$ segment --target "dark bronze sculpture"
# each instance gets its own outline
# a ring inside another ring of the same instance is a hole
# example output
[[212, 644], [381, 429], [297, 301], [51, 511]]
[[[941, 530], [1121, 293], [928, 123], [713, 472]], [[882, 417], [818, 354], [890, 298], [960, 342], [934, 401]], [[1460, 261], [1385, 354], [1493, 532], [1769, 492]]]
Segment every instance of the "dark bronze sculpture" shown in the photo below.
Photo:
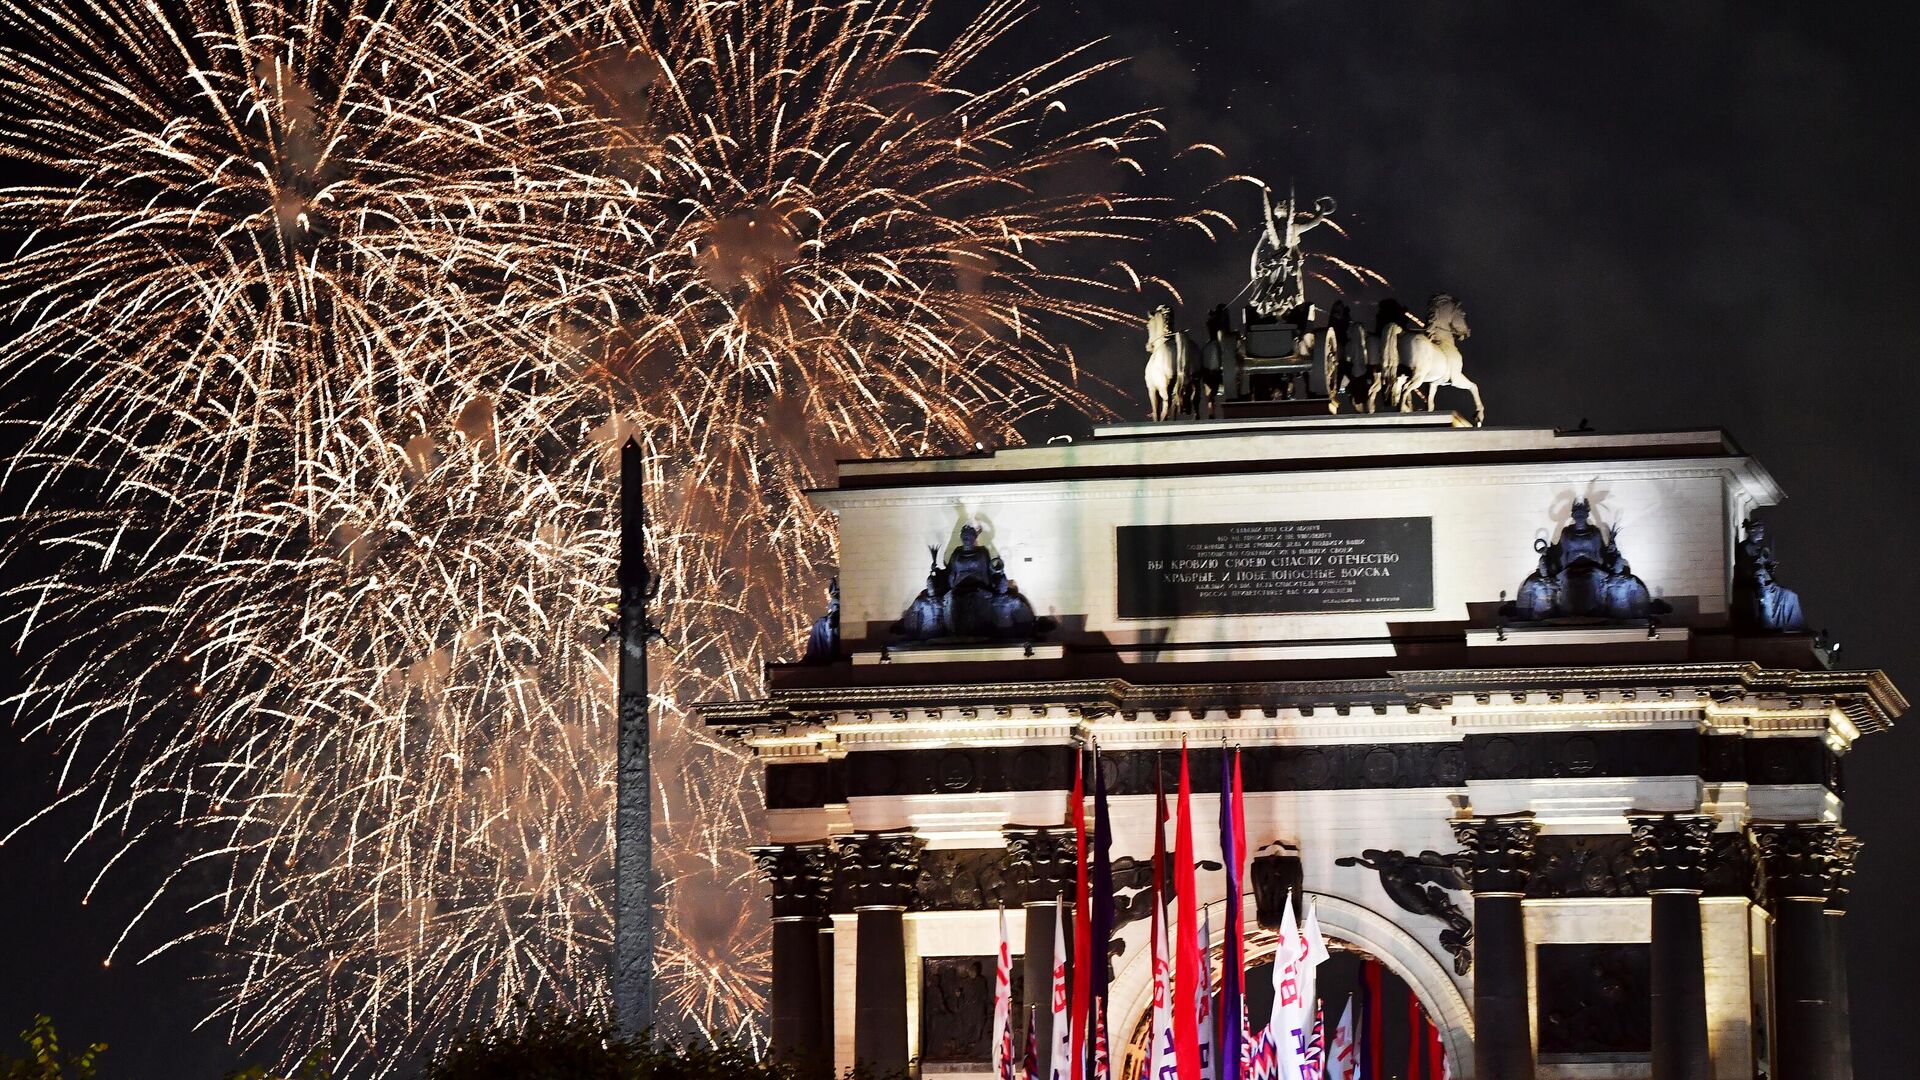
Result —
[[1030, 641], [1051, 629], [1051, 620], [1038, 618], [1031, 605], [1005, 573], [1004, 562], [978, 541], [979, 530], [970, 523], [961, 529], [960, 540], [943, 567], [939, 565], [937, 550], [930, 550], [933, 559], [924, 588], [890, 629], [893, 639], [898, 642], [965, 641]]
[[837, 658], [840, 638], [840, 601], [838, 580], [836, 575], [829, 581], [828, 592], [829, 601], [826, 612], [815, 621], [809, 635], [805, 653], [802, 662], [809, 665], [830, 664]]
[[1375, 870], [1388, 897], [1404, 910], [1438, 919], [1447, 925], [1438, 940], [1453, 958], [1455, 973], [1464, 976], [1472, 969], [1473, 924], [1448, 894], [1467, 891], [1467, 884], [1462, 869], [1463, 856], [1444, 854], [1430, 850], [1414, 855], [1395, 850], [1367, 849], [1359, 856], [1349, 856], [1335, 859], [1338, 866], [1360, 866]]
[[1537, 537], [1534, 547], [1539, 559], [1536, 568], [1521, 584], [1514, 600], [1503, 605], [1499, 612], [1504, 620], [1528, 622], [1568, 619], [1642, 620], [1671, 610], [1667, 604], [1654, 598], [1645, 583], [1634, 574], [1618, 544], [1620, 529], [1610, 532], [1590, 522], [1590, 505], [1583, 499], [1572, 504], [1572, 521], [1553, 544]]
[[1769, 541], [1764, 523], [1750, 519], [1742, 523], [1745, 534], [1736, 549], [1732, 616], [1736, 623], [1751, 629], [1788, 632], [1804, 631], [1806, 627], [1799, 597], [1796, 592], [1780, 584], [1775, 576], [1778, 566]]

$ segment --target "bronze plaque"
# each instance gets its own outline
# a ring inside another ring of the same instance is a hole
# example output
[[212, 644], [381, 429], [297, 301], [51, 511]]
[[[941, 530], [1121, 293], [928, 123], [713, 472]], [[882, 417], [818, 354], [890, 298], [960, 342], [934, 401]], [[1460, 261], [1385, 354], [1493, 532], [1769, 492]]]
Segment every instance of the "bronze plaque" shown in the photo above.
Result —
[[1432, 609], [1432, 518], [1421, 517], [1125, 526], [1116, 528], [1118, 614], [1124, 618], [1359, 612]]

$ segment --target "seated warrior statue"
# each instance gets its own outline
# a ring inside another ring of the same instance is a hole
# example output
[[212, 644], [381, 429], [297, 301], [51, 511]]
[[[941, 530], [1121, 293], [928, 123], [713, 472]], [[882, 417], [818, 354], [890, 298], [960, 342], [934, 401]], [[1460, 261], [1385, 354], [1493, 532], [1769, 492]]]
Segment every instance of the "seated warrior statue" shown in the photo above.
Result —
[[911, 640], [930, 640], [948, 635], [947, 622], [940, 596], [944, 591], [941, 572], [937, 562], [937, 549], [929, 549], [934, 561], [929, 570], [925, 586], [893, 628], [894, 633]]
[[959, 541], [943, 569], [937, 565], [937, 548], [932, 551], [936, 563], [929, 571], [926, 586], [890, 630], [895, 639], [908, 641], [959, 640], [976, 639], [1027, 640], [1052, 628], [1052, 620], [1037, 618], [1030, 603], [1007, 577], [1003, 562], [978, 542], [979, 530], [970, 523], [962, 528]]
[[1617, 619], [1634, 619], [1646, 617], [1651, 607], [1652, 599], [1650, 591], [1643, 581], [1632, 574], [1628, 563], [1617, 547], [1609, 544], [1608, 575], [1601, 586], [1602, 609], [1607, 617]]
[[1003, 573], [1001, 559], [994, 560], [997, 577], [992, 604], [992, 625], [995, 637], [1016, 638], [1030, 636], [1035, 626], [1035, 614], [1030, 603], [1020, 594], [1016, 585]]
[[1560, 606], [1558, 549], [1542, 537], [1535, 537], [1535, 549], [1539, 556], [1538, 567], [1522, 583], [1511, 606], [1513, 617], [1529, 621], [1550, 618]]
[[1537, 621], [1564, 618], [1602, 618], [1616, 620], [1639, 620], [1671, 610], [1667, 604], [1654, 598], [1646, 584], [1633, 573], [1618, 545], [1619, 529], [1610, 535], [1590, 521], [1590, 504], [1583, 498], [1572, 505], [1572, 521], [1553, 544], [1537, 537], [1533, 545], [1539, 558], [1536, 569], [1524, 580], [1514, 600], [1503, 605], [1499, 611], [1504, 620]]

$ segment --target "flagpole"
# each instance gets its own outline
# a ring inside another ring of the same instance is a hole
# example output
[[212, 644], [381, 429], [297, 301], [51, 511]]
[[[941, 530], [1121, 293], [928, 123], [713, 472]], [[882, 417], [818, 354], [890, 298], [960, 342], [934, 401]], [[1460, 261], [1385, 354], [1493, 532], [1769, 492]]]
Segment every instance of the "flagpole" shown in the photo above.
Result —
[[1225, 740], [1221, 738], [1219, 823], [1223, 868], [1226, 924], [1223, 928], [1223, 975], [1219, 1027], [1219, 1061], [1217, 1076], [1222, 1080], [1242, 1080], [1241, 1018], [1243, 1002], [1244, 965], [1242, 961], [1240, 862], [1236, 833], [1234, 794], [1234, 774], [1237, 761], [1230, 758]]
[[1201, 1075], [1196, 986], [1201, 974], [1201, 958], [1198, 952], [1198, 914], [1194, 868], [1194, 848], [1191, 803], [1191, 783], [1187, 746], [1182, 742], [1176, 808], [1176, 836], [1173, 854], [1174, 864], [1178, 944], [1175, 952], [1173, 1003], [1176, 1061], [1176, 1075], [1183, 1080], [1197, 1080]]
[[1090, 887], [1088, 868], [1090, 856], [1085, 817], [1084, 754], [1076, 743], [1075, 752], [1075, 776], [1069, 811], [1075, 834], [1076, 869], [1076, 890], [1073, 928], [1074, 944], [1071, 960], [1073, 979], [1070, 1000], [1070, 1047], [1069, 1080], [1085, 1080], [1087, 1020], [1089, 1012], [1091, 970], [1087, 960], [1091, 952]]

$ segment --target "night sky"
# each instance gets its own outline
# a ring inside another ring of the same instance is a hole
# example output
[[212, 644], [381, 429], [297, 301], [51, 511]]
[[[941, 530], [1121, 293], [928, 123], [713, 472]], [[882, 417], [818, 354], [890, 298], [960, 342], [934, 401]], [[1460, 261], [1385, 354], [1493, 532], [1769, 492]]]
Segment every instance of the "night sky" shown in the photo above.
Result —
[[[1495, 423], [1630, 430], [1722, 426], [1771, 470], [1792, 497], [1768, 516], [1785, 583], [1801, 592], [1811, 624], [1834, 631], [1848, 666], [1884, 666], [1907, 693], [1920, 697], [1910, 622], [1920, 607], [1920, 517], [1911, 502], [1920, 469], [1907, 418], [1920, 408], [1920, 358], [1909, 300], [1920, 289], [1910, 68], [1920, 61], [1920, 10], [1861, 4], [1206, 3], [1122, 2], [1076, 5], [1043, 1], [1033, 26], [1035, 49], [1107, 34], [1133, 64], [1098, 93], [1162, 106], [1175, 141], [1219, 143], [1235, 171], [1337, 198], [1348, 238], [1314, 241], [1384, 273], [1409, 307], [1442, 290], [1462, 298], [1474, 331], [1463, 351]], [[61, 862], [72, 822], [55, 821], [0, 850], [0, 1034], [20, 1029], [34, 1011], [52, 1012], [69, 1041], [107, 1040], [110, 1075], [213, 1077], [236, 1060], [213, 1032], [188, 1032], [205, 1008], [190, 980], [205, 960], [190, 950], [144, 965], [99, 963], [167, 854], [110, 877], [91, 907], [77, 903], [97, 861]], [[1910, 1076], [1920, 1051], [1912, 988], [1920, 935], [1911, 907], [1920, 843], [1905, 808], [1919, 753], [1905, 728], [1866, 739], [1847, 763], [1847, 825], [1866, 839], [1849, 922], [1857, 1076], [1865, 1080]], [[1250, 239], [1242, 233], [1213, 246], [1191, 235], [1172, 238], [1135, 263], [1180, 285], [1189, 326], [1242, 285]], [[11, 746], [0, 757], [0, 823], [10, 825], [46, 803], [49, 763], [38, 748]], [[1138, 386], [1139, 334], [1130, 330], [1081, 343], [1086, 363], [1133, 394]], [[1210, 197], [1246, 222], [1258, 211], [1255, 190], [1237, 184]], [[1063, 416], [1034, 434], [1081, 430], [1085, 421]]]

